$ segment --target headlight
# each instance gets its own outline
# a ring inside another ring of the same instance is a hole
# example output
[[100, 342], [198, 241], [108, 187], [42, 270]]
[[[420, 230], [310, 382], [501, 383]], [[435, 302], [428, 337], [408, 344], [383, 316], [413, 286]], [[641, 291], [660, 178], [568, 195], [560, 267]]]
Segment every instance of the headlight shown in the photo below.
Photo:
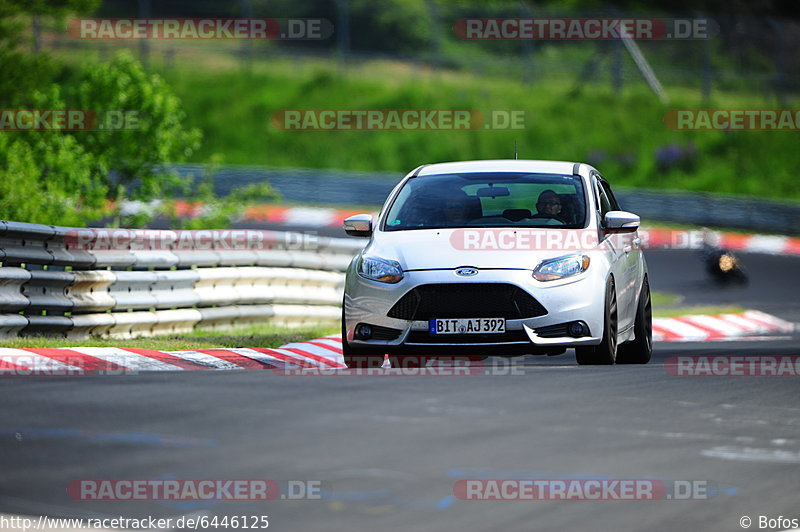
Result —
[[539, 281], [550, 281], [557, 280], [573, 276], [584, 272], [589, 267], [590, 259], [587, 255], [569, 255], [571, 256], [560, 257], [543, 261], [533, 270], [533, 277]]
[[388, 283], [396, 283], [403, 279], [403, 272], [399, 262], [375, 257], [364, 257], [363, 255], [359, 261], [357, 271], [363, 277], [372, 280]]

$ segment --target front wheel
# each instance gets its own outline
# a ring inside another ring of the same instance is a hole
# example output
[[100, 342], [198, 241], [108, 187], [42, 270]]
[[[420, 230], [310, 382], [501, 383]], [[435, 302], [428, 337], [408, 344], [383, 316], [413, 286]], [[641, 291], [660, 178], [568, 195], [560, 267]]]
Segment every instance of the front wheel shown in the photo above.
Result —
[[635, 321], [634, 328], [635, 337], [633, 341], [620, 345], [618, 351], [617, 362], [623, 364], [645, 364], [651, 359], [652, 351], [652, 310], [649, 283], [645, 276], [639, 299]]
[[602, 340], [600, 344], [596, 346], [576, 347], [576, 360], [579, 365], [614, 365], [617, 353], [617, 303], [615, 287], [613, 278], [609, 278], [606, 285], [606, 289], [604, 321], [604, 326]]

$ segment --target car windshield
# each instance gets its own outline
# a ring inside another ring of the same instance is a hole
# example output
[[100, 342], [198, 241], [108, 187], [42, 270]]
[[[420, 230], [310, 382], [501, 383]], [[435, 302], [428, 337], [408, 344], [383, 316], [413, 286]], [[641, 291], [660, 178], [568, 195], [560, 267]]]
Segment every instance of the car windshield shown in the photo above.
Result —
[[585, 224], [586, 212], [583, 185], [580, 177], [569, 175], [518, 173], [492, 173], [445, 174], [412, 178], [404, 186], [391, 206], [384, 225], [384, 231], [442, 228], [511, 226], [515, 227], [582, 228]]

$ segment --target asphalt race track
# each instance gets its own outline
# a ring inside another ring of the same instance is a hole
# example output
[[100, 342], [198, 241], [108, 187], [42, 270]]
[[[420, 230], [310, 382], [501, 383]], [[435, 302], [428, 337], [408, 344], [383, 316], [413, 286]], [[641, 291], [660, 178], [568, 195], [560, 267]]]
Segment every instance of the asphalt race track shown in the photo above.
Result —
[[[797, 337], [772, 341], [657, 344], [652, 362], [645, 366], [578, 367], [571, 352], [559, 357], [520, 357], [512, 368], [502, 359], [490, 359], [489, 375], [449, 377], [355, 376], [286, 377], [267, 371], [156, 373], [123, 376], [6, 378], [0, 381], [0, 513], [94, 516], [269, 515], [269, 529], [291, 531], [485, 531], [577, 530], [740, 531], [740, 517], [749, 516], [758, 530], [758, 516], [800, 518], [800, 377], [678, 377], [670, 375], [667, 358], [678, 355], [800, 355]], [[688, 303], [732, 303], [765, 311], [794, 322], [800, 321], [796, 259], [751, 254], [742, 257], [752, 280], [747, 286], [723, 288], [710, 284], [693, 252], [648, 251], [653, 289], [680, 292]], [[79, 501], [66, 496], [70, 481], [85, 479], [231, 479], [320, 480], [322, 488], [320, 499], [249, 502]], [[625, 501], [465, 501], [452, 496], [458, 479], [656, 479], [670, 486], [673, 481], [702, 481], [707, 491], [687, 500]]]

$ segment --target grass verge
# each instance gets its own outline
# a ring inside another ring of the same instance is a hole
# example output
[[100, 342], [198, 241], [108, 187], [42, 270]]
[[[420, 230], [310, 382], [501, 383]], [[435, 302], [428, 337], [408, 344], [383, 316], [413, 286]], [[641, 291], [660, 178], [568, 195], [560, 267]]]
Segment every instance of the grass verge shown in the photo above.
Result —
[[734, 305], [702, 305], [688, 306], [682, 305], [683, 297], [679, 295], [667, 292], [654, 291], [650, 294], [653, 307], [653, 317], [665, 318], [683, 316], [697, 314], [705, 314], [740, 313], [746, 310], [742, 307]]
[[184, 335], [172, 335], [129, 339], [107, 338], [92, 338], [77, 340], [37, 336], [0, 340], [0, 348], [48, 348], [85, 346], [104, 347], [128, 347], [170, 351], [217, 348], [254, 347], [273, 348], [293, 342], [303, 341], [340, 332], [337, 327], [315, 327], [287, 328], [274, 325], [264, 325], [228, 331], [214, 331], [200, 329]]
[[653, 317], [665, 318], [701, 314], [713, 315], [725, 313], [740, 313], [746, 311], [743, 307], [732, 305], [724, 305], [716, 306], [711, 305], [707, 306], [695, 306], [672, 308], [653, 308]]
[[[169, 65], [151, 63], [150, 69], [161, 74], [183, 100], [188, 124], [204, 131], [204, 146], [192, 156], [195, 162], [205, 162], [214, 154], [222, 154], [224, 163], [397, 172], [399, 177], [420, 164], [456, 160], [510, 158], [517, 142], [521, 159], [583, 160], [594, 164], [617, 186], [706, 191], [800, 200], [800, 182], [796, 178], [796, 132], [784, 131], [675, 131], [665, 125], [664, 116], [669, 109], [698, 108], [744, 109], [772, 109], [780, 107], [774, 97], [753, 91], [715, 91], [710, 102], [701, 103], [700, 90], [667, 86], [670, 104], [662, 105], [641, 80], [626, 84], [619, 94], [597, 83], [577, 92], [575, 82], [549, 77], [527, 85], [514, 76], [480, 76], [466, 69], [429, 72], [398, 61], [340, 72], [328, 61], [274, 56], [255, 59], [250, 71], [198, 54], [199, 48], [179, 52], [197, 61], [184, 61], [182, 55]], [[479, 129], [462, 131], [286, 131], [271, 122], [277, 111], [285, 109], [463, 109], [484, 111], [524, 111], [525, 119], [523, 129]], [[78, 56], [73, 52], [57, 56], [65, 63], [75, 62]], [[89, 62], [91, 54], [83, 53], [80, 60]], [[792, 100], [785, 107], [797, 107]]]

